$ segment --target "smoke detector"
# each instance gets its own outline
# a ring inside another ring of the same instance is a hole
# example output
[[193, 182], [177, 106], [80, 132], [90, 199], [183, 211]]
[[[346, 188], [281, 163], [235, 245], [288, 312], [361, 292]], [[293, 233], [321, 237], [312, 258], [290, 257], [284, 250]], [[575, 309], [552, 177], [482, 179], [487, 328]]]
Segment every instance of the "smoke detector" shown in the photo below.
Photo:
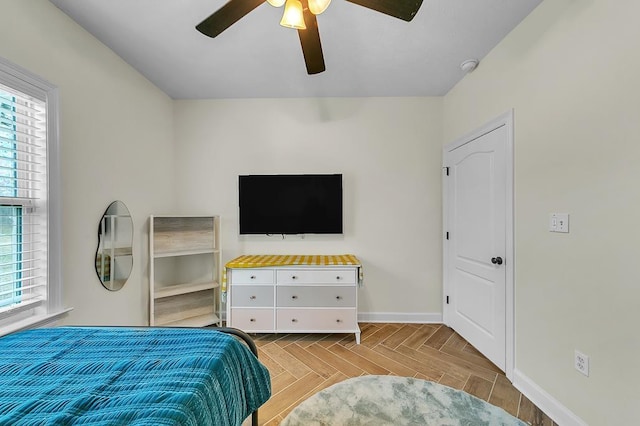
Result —
[[478, 67], [479, 61], [476, 59], [469, 59], [464, 61], [460, 64], [460, 69], [466, 73], [469, 73], [473, 71]]

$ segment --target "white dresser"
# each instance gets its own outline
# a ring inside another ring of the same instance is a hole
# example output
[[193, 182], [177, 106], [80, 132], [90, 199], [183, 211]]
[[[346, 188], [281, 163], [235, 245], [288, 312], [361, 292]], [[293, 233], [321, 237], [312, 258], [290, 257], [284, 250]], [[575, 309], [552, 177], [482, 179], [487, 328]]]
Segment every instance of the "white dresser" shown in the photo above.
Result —
[[359, 266], [347, 265], [296, 265], [247, 268], [227, 268], [228, 291], [227, 310], [227, 325], [247, 332], [268, 333], [355, 333], [356, 343], [360, 344], [360, 329], [357, 322], [357, 291], [359, 279]]

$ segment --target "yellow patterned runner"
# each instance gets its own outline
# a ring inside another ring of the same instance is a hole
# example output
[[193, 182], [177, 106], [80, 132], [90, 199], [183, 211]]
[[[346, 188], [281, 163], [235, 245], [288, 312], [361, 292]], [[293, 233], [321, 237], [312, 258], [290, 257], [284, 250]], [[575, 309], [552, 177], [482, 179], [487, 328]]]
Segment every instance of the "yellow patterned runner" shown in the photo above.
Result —
[[359, 281], [362, 282], [362, 265], [355, 255], [351, 254], [343, 254], [341, 255], [242, 255], [226, 263], [223, 272], [223, 278], [221, 288], [224, 294], [227, 290], [227, 268], [254, 268], [280, 266], [296, 266], [300, 265], [307, 266], [357, 266], [359, 270]]

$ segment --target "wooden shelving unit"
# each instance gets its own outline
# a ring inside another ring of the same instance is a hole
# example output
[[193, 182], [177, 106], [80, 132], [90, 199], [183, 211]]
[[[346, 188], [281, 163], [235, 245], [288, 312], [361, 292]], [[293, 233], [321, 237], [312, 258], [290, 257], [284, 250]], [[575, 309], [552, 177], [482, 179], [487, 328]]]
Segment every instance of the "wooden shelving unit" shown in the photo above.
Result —
[[220, 315], [221, 311], [220, 285], [222, 273], [220, 241], [220, 216], [150, 216], [149, 246], [150, 250], [150, 298], [149, 325], [157, 326], [201, 327], [211, 325], [221, 325]]

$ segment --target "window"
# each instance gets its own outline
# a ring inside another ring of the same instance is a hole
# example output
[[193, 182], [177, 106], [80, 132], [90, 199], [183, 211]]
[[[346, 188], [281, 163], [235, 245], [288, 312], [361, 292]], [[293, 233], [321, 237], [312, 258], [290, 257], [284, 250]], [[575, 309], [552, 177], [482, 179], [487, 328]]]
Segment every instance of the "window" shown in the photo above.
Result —
[[60, 233], [57, 122], [57, 89], [29, 72], [0, 59], [0, 333], [26, 327], [52, 318], [61, 312], [60, 253]]

